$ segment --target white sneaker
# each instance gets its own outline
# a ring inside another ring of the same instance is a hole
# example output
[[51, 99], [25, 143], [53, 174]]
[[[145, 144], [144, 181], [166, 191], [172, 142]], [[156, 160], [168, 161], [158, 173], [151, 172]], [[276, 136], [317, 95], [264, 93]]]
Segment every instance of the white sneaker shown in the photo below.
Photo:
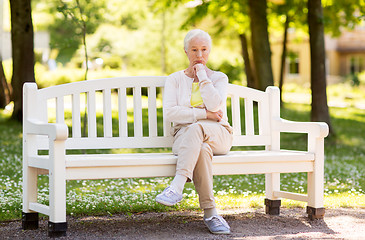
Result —
[[216, 215], [209, 218], [204, 218], [204, 222], [212, 234], [230, 234], [230, 227], [226, 221], [221, 216], [217, 215]]
[[156, 197], [156, 202], [167, 206], [171, 206], [181, 201], [183, 196], [179, 193], [171, 186], [169, 186], [161, 193]]

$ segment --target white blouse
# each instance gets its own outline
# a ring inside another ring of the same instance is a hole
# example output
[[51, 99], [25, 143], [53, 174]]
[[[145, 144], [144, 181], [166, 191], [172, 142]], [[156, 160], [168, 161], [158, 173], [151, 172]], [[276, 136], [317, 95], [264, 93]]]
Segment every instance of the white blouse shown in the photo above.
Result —
[[210, 76], [208, 77], [204, 69], [197, 73], [199, 81], [201, 96], [204, 103], [202, 106], [192, 107], [190, 102], [191, 96], [193, 79], [184, 74], [184, 70], [181, 70], [172, 74], [167, 77], [165, 84], [163, 102], [164, 114], [164, 118], [173, 123], [174, 127], [179, 127], [179, 125], [184, 125], [193, 123], [202, 120], [211, 121], [206, 119], [206, 109], [212, 112], [223, 111], [223, 117], [220, 123], [227, 127], [229, 126], [226, 111], [226, 105], [228, 82], [228, 78], [224, 73], [216, 71]]

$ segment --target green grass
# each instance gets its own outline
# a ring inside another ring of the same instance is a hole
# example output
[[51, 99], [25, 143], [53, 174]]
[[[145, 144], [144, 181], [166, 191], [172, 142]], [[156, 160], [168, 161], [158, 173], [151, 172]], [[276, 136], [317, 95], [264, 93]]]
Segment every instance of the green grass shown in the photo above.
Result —
[[[332, 107], [330, 110], [333, 126], [336, 131], [336, 138], [326, 139], [325, 144], [326, 161], [325, 166], [325, 207], [365, 207], [365, 117], [365, 111], [351, 106], [347, 108], [340, 108]], [[69, 181], [67, 185], [67, 215], [93, 215], [151, 211], [162, 211], [192, 209], [199, 209], [198, 198], [197, 194], [192, 183], [187, 183], [184, 192], [186, 197], [181, 203], [173, 207], [166, 207], [155, 203], [154, 197], [169, 184], [172, 178], [151, 178], [147, 179], [125, 179], [91, 180]], [[0, 220], [20, 219], [21, 213], [22, 189], [22, 136], [20, 123], [8, 121], [9, 111], [0, 111]], [[257, 208], [263, 207], [264, 191], [264, 175], [242, 175], [238, 176], [214, 176], [214, 189], [218, 208], [252, 207]], [[282, 190], [304, 193], [306, 192], [306, 174], [281, 174]], [[303, 121], [309, 121], [310, 106], [306, 104], [299, 104], [287, 103], [282, 111], [282, 117], [290, 120]], [[283, 148], [294, 149], [304, 149], [306, 145], [305, 135], [299, 134], [282, 134], [281, 139]], [[48, 176], [39, 176], [39, 191], [38, 202], [43, 203], [48, 203]], [[297, 201], [283, 200], [283, 207], [304, 207], [306, 204]], [[166, 151], [166, 149], [160, 149], [157, 151]], [[145, 152], [152, 151], [145, 148]]]

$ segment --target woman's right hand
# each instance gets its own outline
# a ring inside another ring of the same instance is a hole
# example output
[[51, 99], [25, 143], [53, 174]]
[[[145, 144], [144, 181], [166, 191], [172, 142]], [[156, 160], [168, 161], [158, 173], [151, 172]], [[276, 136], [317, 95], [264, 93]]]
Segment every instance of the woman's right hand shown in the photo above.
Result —
[[205, 70], [205, 66], [201, 63], [198, 63], [193, 66], [193, 71], [194, 69], [195, 75], [198, 71], [202, 70]]
[[212, 112], [208, 110], [206, 110], [207, 119], [208, 119], [219, 122], [219, 120], [220, 122], [223, 116], [223, 114], [222, 110], [220, 110], [216, 112]]

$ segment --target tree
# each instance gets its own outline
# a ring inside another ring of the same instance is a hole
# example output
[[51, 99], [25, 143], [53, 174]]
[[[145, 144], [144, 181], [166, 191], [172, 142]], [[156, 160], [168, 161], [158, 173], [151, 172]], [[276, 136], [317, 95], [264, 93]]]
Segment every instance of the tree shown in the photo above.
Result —
[[321, 0], [308, 0], [308, 21], [310, 41], [311, 70], [311, 80], [312, 100], [311, 121], [322, 121], [328, 124], [330, 129], [330, 133], [334, 134], [331, 124], [328, 106], [327, 102], [326, 85], [325, 53], [324, 36], [324, 30], [323, 13]]
[[282, 97], [284, 80], [285, 68], [286, 63], [287, 47], [287, 39], [289, 24], [291, 20], [289, 14], [286, 14], [284, 27], [283, 42], [283, 46], [281, 58], [281, 63], [279, 80], [280, 98], [280, 105], [283, 106], [283, 101]]
[[[307, 27], [306, 21], [307, 15], [306, 13], [305, 15], [303, 9], [306, 9], [306, 3], [301, 0], [286, 0], [281, 3], [277, 4], [272, 4], [271, 9], [274, 16], [274, 21], [279, 21], [279, 26], [283, 26], [283, 36], [282, 47], [281, 62], [279, 79], [280, 99], [281, 106], [283, 106], [283, 101], [282, 99], [284, 82], [286, 70], [286, 60], [288, 56], [287, 46], [288, 40], [288, 31], [289, 27], [302, 28]], [[283, 23], [282, 19], [286, 20]], [[272, 25], [276, 25], [275, 23]]]
[[[82, 44], [83, 46], [84, 36], [94, 33], [97, 28], [104, 20], [103, 15], [105, 8], [105, 1], [95, 1], [85, 0], [67, 1], [59, 0], [48, 3], [49, 10], [54, 16], [54, 21], [48, 25], [48, 29], [51, 38], [50, 41], [51, 48], [58, 50], [57, 60], [63, 63], [67, 63]], [[81, 9], [82, 13], [79, 13]], [[61, 13], [63, 14], [56, 14]]]
[[79, 34], [74, 34], [82, 39], [82, 45], [84, 49], [85, 67], [85, 71], [84, 80], [87, 80], [87, 78], [89, 67], [89, 63], [88, 65], [89, 60], [87, 48], [86, 36], [87, 32], [87, 27], [86, 20], [84, 20], [88, 17], [84, 15], [84, 9], [81, 5], [79, 0], [76, 0], [76, 4], [74, 6], [70, 6], [61, 0], [60, 1], [60, 5], [57, 10], [64, 14], [65, 18], [70, 18], [71, 21], [79, 28], [81, 33]]
[[0, 54], [0, 92], [0, 108], [2, 109], [10, 103], [10, 97], [11, 93], [10, 88], [7, 82], [4, 72], [1, 56], [1, 52]]
[[34, 44], [33, 39], [33, 26], [31, 12], [31, 0], [10, 0], [11, 18], [12, 55], [13, 61], [13, 73], [11, 83], [13, 91], [14, 108], [13, 113], [11, 118], [22, 122], [22, 102], [23, 100], [22, 89], [24, 82], [35, 82], [34, 73], [34, 52], [33, 48]]
[[274, 84], [273, 77], [271, 59], [271, 53], [269, 39], [268, 31], [267, 10], [267, 0], [249, 0], [249, 13], [250, 19], [251, 37], [251, 41], [257, 79], [258, 79], [258, 89], [265, 90], [267, 86], [270, 86]]
[[244, 69], [246, 74], [247, 82], [247, 87], [255, 88], [257, 89], [258, 88], [258, 84], [256, 78], [254, 74], [253, 67], [251, 66], [251, 62], [249, 54], [249, 50], [247, 38], [245, 33], [239, 34], [241, 43], [242, 54], [244, 61]]

